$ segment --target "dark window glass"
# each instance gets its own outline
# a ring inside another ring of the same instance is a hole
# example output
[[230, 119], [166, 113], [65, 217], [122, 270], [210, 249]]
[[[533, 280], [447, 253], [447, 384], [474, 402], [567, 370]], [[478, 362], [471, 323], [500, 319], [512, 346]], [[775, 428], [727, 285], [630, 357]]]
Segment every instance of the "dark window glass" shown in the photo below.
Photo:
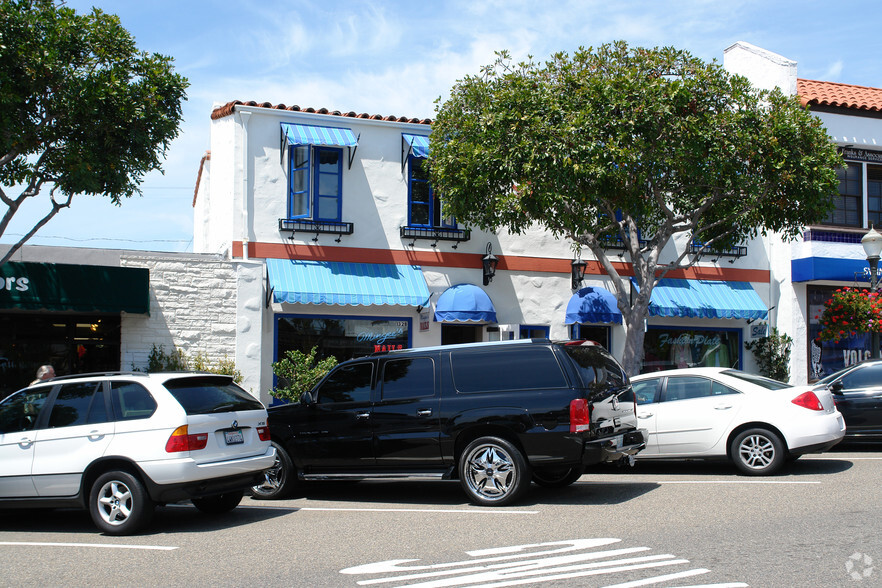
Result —
[[663, 401], [670, 401], [694, 399], [729, 394], [737, 394], [738, 392], [718, 382], [706, 378], [696, 377], [673, 377], [668, 378]]
[[628, 384], [628, 380], [617, 361], [604, 349], [598, 346], [571, 345], [563, 347], [567, 353], [575, 362], [578, 368], [584, 385], [592, 390], [607, 387], [619, 388]]
[[410, 359], [392, 360], [385, 362], [383, 370], [382, 391], [382, 400], [406, 398], [431, 397], [435, 395], [435, 380], [434, 361], [430, 358], [408, 358]]
[[164, 385], [172, 394], [185, 410], [188, 415], [253, 410], [258, 410], [264, 408], [261, 403], [226, 377], [200, 376], [167, 380]]
[[504, 350], [477, 352], [461, 350], [452, 352], [451, 357], [454, 381], [457, 391], [463, 393], [471, 393], [498, 390], [518, 390], [560, 388], [567, 386], [567, 382], [551, 349], [544, 347], [519, 348], [511, 348]]
[[862, 201], [863, 197], [862, 176], [862, 165], [858, 163], [848, 163], [836, 171], [839, 178], [839, 193], [833, 196], [834, 208], [826, 219], [826, 224], [857, 227], [863, 226], [862, 217]]
[[644, 381], [632, 382], [633, 391], [636, 396], [638, 405], [649, 404], [655, 402], [655, 397], [660, 384], [660, 379], [653, 379]]
[[289, 218], [307, 217], [311, 214], [310, 210], [309, 185], [309, 158], [310, 150], [309, 146], [291, 147], [289, 158], [291, 167], [290, 176], [289, 199]]
[[428, 168], [425, 164], [425, 159], [412, 156], [409, 159], [409, 214], [408, 223], [412, 226], [456, 228], [456, 222], [452, 216], [442, 217], [442, 200], [440, 196], [435, 194], [429, 182]]
[[[87, 424], [93, 402], [101, 407], [101, 412], [104, 418], [95, 422], [106, 422], [106, 411], [104, 411], [104, 400], [101, 383], [87, 383], [67, 384], [63, 386], [53, 404], [48, 424], [49, 428], [72, 426]], [[95, 418], [101, 418], [102, 415], [98, 413], [98, 407], [96, 406]]]
[[789, 388], [791, 385], [769, 378], [735, 370], [728, 370], [723, 373], [731, 377], [743, 380], [751, 383], [771, 390], [775, 390]]
[[338, 366], [319, 387], [316, 399], [318, 403], [363, 402], [369, 402], [370, 398], [373, 372], [373, 365], [369, 362], [365, 362]]
[[875, 364], [853, 370], [842, 378], [842, 382], [846, 390], [869, 388], [878, 388], [882, 387], [882, 364]]
[[13, 433], [32, 430], [35, 426], [39, 414], [52, 388], [47, 386], [35, 389], [24, 390], [5, 399], [0, 405], [0, 433]]
[[111, 402], [116, 420], [130, 420], [150, 417], [155, 411], [158, 405], [150, 394], [142, 385], [132, 382], [111, 382]]
[[867, 165], [867, 172], [868, 211], [868, 222], [878, 227], [882, 224], [882, 166]]
[[342, 171], [342, 161], [340, 149], [316, 148], [316, 168], [317, 180], [315, 188], [316, 192], [316, 210], [313, 218], [323, 220], [340, 220], [340, 191]]

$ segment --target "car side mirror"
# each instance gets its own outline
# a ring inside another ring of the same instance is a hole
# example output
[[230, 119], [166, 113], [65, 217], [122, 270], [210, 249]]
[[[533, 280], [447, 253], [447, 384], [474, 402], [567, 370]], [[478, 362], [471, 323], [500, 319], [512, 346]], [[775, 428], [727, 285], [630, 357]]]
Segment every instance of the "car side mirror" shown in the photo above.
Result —
[[303, 392], [300, 398], [300, 403], [304, 405], [310, 405], [316, 403], [312, 395], [312, 391]]
[[841, 393], [844, 388], [844, 384], [840, 381], [834, 381], [830, 386], [830, 390], [835, 393]]

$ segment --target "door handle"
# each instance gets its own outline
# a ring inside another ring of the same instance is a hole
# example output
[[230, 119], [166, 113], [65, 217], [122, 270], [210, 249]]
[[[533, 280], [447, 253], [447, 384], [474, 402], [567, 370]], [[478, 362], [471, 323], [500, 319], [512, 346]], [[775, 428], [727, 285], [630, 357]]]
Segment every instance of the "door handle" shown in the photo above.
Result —
[[33, 444], [33, 440], [29, 438], [25, 437], [20, 439], [18, 443], [22, 448], [26, 448]]
[[91, 431], [88, 435], [89, 439], [92, 440], [98, 440], [104, 437], [104, 434], [97, 430], [93, 431]]
[[423, 417], [427, 417], [432, 415], [432, 410], [430, 409], [418, 409], [417, 411], [417, 415]]
[[655, 414], [651, 413], [646, 413], [642, 414], [638, 414], [638, 418], [640, 419], [644, 419], [652, 417]]
[[726, 410], [732, 408], [732, 405], [718, 405], [714, 407], [716, 411], [717, 410]]
[[360, 420], [364, 420], [369, 418], [371, 413], [367, 412], [362, 412], [364, 413], [356, 413], [356, 418]]

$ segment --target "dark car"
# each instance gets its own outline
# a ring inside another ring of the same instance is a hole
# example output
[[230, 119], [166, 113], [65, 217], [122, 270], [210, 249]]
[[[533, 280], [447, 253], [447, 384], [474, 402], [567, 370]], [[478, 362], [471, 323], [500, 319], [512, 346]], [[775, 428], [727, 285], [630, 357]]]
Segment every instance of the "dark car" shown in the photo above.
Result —
[[561, 487], [576, 481], [588, 465], [632, 458], [646, 443], [646, 431], [637, 429], [633, 390], [619, 363], [601, 346], [590, 342], [558, 342], [538, 339], [495, 343], [483, 343], [402, 350], [351, 360], [339, 365], [297, 403], [269, 409], [271, 439], [277, 450], [277, 464], [253, 493], [258, 498], [278, 498], [288, 494], [299, 480], [322, 479], [414, 478], [458, 479], [472, 502], [483, 505], [511, 504], [532, 481], [544, 486]]
[[843, 369], [824, 378], [815, 383], [813, 387], [823, 387], [830, 390], [837, 408], [843, 415], [846, 425], [845, 441], [857, 441], [882, 442], [882, 360], [875, 359], [865, 361]]

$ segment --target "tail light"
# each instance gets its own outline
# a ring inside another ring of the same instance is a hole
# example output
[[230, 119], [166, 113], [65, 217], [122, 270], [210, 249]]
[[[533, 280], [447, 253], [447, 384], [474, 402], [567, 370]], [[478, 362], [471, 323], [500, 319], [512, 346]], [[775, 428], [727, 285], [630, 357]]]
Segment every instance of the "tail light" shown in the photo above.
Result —
[[270, 441], [270, 432], [267, 426], [258, 426], [256, 430], [261, 441]]
[[816, 395], [813, 392], [809, 391], [798, 396], [791, 401], [794, 404], [811, 410], [820, 411], [824, 410], [820, 401]]
[[590, 408], [586, 399], [582, 398], [572, 399], [569, 406], [570, 412], [570, 432], [580, 432], [589, 430], [590, 426]]
[[188, 434], [188, 426], [184, 425], [177, 428], [168, 439], [165, 449], [169, 453], [199, 450], [206, 448], [208, 437], [208, 433]]

